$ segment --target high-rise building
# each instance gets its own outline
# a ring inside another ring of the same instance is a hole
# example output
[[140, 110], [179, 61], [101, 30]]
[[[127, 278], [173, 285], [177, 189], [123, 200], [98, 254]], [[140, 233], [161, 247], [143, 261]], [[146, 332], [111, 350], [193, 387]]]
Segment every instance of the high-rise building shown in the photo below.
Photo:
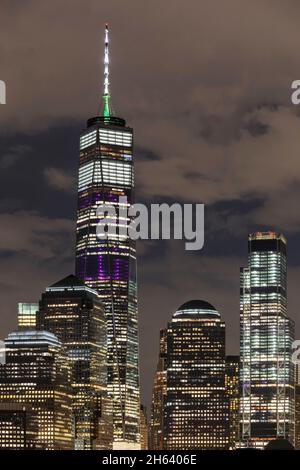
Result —
[[145, 406], [141, 404], [140, 407], [140, 426], [141, 446], [141, 450], [148, 450], [148, 423], [147, 410]]
[[156, 372], [154, 378], [154, 382], [152, 396], [151, 413], [150, 432], [149, 445], [151, 450], [163, 450], [163, 434], [164, 406], [167, 389], [167, 329], [162, 329], [160, 332], [159, 353], [159, 357]]
[[240, 394], [239, 385], [239, 366], [240, 360], [239, 356], [228, 355], [226, 357], [225, 380], [225, 386], [228, 399], [229, 403], [229, 446], [230, 450], [234, 450], [239, 442], [239, 398]]
[[26, 431], [28, 426], [26, 412], [26, 407], [15, 403], [0, 403], [0, 450], [26, 450]]
[[36, 329], [36, 313], [38, 310], [38, 303], [18, 303], [18, 328], [21, 329]]
[[164, 424], [164, 448], [170, 450], [215, 450], [228, 448], [228, 401], [225, 389], [225, 325], [216, 309], [210, 304], [201, 300], [192, 300], [184, 304], [177, 310], [168, 326], [167, 335], [167, 392], [165, 401]]
[[71, 369], [69, 360], [61, 344], [53, 334], [45, 331], [23, 330], [9, 334], [5, 341], [6, 355], [6, 363], [0, 366], [0, 444], [2, 448], [23, 448], [41, 450], [73, 450], [71, 379]]
[[272, 232], [259, 232], [249, 235], [248, 248], [248, 266], [241, 269], [240, 307], [241, 311], [241, 371], [240, 375], [241, 385], [241, 405], [240, 409], [241, 423], [241, 446], [262, 448], [271, 440], [278, 438], [284, 438], [294, 442], [294, 366], [292, 362], [292, 344], [294, 336], [294, 325], [287, 314], [287, 271], [286, 240], [283, 235]]
[[[108, 341], [108, 390], [113, 402], [114, 449], [139, 449], [140, 437], [139, 425], [140, 413], [138, 349], [137, 281], [136, 276], [136, 255], [135, 242], [129, 238], [126, 229], [130, 222], [128, 215], [124, 214], [133, 203], [134, 176], [133, 157], [133, 129], [127, 126], [125, 120], [113, 115], [109, 87], [108, 29], [106, 25], [105, 40], [103, 114], [87, 120], [87, 128], [81, 133], [78, 193], [76, 260], [76, 275], [90, 287], [98, 292], [106, 310]], [[105, 215], [98, 212], [105, 204], [114, 208], [117, 217], [103, 221]], [[96, 232], [99, 226], [115, 229], [115, 233], [108, 233], [106, 239], [99, 239]]]
[[64, 346], [70, 359], [72, 367], [73, 408], [75, 431], [75, 450], [106, 450], [112, 448], [112, 425], [110, 404], [107, 394], [107, 371], [106, 362], [107, 358], [106, 323], [104, 309], [98, 294], [73, 275], [71, 275], [48, 287], [42, 295], [37, 316], [37, 327], [55, 334]]

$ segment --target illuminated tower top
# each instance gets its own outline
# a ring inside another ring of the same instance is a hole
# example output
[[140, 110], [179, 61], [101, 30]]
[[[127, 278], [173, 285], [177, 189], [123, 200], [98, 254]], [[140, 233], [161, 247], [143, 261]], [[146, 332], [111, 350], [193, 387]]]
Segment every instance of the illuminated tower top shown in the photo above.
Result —
[[105, 39], [104, 60], [104, 86], [103, 103], [104, 101], [103, 110], [103, 116], [106, 118], [111, 116], [112, 114], [110, 99], [109, 84], [109, 33], [108, 24], [106, 24], [105, 27]]

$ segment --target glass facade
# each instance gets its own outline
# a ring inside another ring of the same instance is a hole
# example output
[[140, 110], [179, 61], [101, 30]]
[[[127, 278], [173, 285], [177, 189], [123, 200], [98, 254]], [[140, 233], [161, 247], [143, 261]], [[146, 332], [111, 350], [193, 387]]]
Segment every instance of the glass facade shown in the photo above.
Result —
[[287, 272], [286, 241], [283, 235], [272, 232], [259, 232], [249, 235], [248, 250], [248, 266], [241, 269], [240, 309], [241, 331], [241, 406], [240, 410], [241, 418], [241, 446], [262, 448], [271, 440], [277, 438], [285, 438], [294, 443], [294, 367], [292, 361], [292, 343], [294, 339], [294, 325], [287, 315]]
[[6, 351], [6, 363], [0, 367], [0, 442], [1, 446], [16, 448], [25, 445], [26, 449], [39, 450], [70, 450], [74, 449], [72, 429], [72, 409], [71, 368], [69, 360], [61, 344], [53, 334], [45, 331], [24, 330], [10, 333], [5, 341]]
[[174, 315], [167, 328], [167, 390], [164, 409], [164, 448], [168, 450], [208, 450], [227, 449], [229, 437], [228, 420], [228, 401], [225, 388], [225, 325], [216, 309], [208, 303], [200, 300], [193, 300], [182, 305]]
[[38, 303], [18, 303], [18, 328], [21, 329], [35, 329], [36, 327], [36, 313], [38, 309]]
[[99, 295], [72, 274], [48, 288], [42, 295], [37, 316], [37, 325], [39, 329], [46, 330], [56, 335], [64, 346], [70, 360], [72, 368], [72, 382], [73, 396], [72, 405], [74, 418], [75, 440], [75, 450], [106, 450], [112, 448], [112, 426], [110, 402], [107, 396], [107, 371], [106, 362], [107, 358], [106, 325], [104, 308], [99, 299]]
[[[139, 394], [138, 345], [137, 294], [135, 242], [119, 232], [119, 228], [129, 224], [129, 218], [119, 218], [120, 207], [127, 209], [133, 202], [133, 186], [132, 129], [126, 127], [123, 120], [115, 118], [103, 118], [99, 117], [89, 120], [87, 131], [83, 132], [81, 139], [77, 227], [76, 273], [87, 285], [96, 290], [106, 309], [108, 358], [108, 391], [113, 401], [114, 445], [118, 447], [118, 442], [139, 443], [139, 415], [140, 411]], [[107, 240], [97, 240], [96, 229], [101, 219], [97, 214], [97, 207], [108, 203], [114, 206], [118, 218], [116, 222], [116, 236], [111, 235]], [[119, 197], [126, 198], [125, 202], [119, 202]]]

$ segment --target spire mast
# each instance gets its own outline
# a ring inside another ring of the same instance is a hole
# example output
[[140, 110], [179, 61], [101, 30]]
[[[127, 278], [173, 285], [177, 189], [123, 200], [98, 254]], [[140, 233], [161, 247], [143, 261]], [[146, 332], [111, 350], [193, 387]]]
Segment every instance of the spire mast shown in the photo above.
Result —
[[111, 113], [110, 97], [109, 86], [109, 30], [108, 25], [106, 22], [105, 29], [105, 39], [104, 60], [104, 90], [103, 99], [104, 103], [103, 110], [103, 116], [106, 117], [110, 117]]

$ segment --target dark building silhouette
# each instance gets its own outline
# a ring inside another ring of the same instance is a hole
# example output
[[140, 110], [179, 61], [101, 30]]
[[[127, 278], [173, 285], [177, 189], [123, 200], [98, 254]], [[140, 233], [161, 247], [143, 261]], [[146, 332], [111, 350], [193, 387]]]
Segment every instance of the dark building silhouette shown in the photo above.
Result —
[[152, 397], [151, 410], [150, 433], [149, 444], [150, 450], [159, 450], [163, 449], [163, 431], [164, 427], [163, 423], [164, 417], [164, 407], [167, 388], [167, 329], [162, 329], [160, 332], [159, 353], [159, 357], [156, 372], [154, 378]]
[[270, 440], [268, 444], [266, 445], [264, 450], [272, 451], [275, 450], [295, 450], [293, 445], [286, 439], [281, 438], [277, 438], [279, 439]]

